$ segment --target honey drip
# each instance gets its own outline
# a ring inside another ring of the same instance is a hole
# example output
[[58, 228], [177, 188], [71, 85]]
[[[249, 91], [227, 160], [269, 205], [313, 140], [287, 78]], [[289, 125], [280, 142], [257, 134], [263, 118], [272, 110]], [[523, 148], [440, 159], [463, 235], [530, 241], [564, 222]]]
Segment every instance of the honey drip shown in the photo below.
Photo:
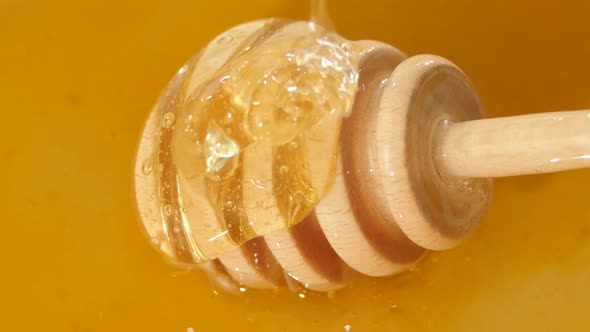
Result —
[[328, 0], [311, 0], [310, 22], [323, 27], [331, 31], [337, 31], [334, 24], [329, 14], [328, 7]]
[[138, 168], [143, 177], [136, 177], [138, 187], [148, 187], [152, 192], [151, 206], [138, 204], [145, 224], [163, 224], [146, 232], [159, 243], [169, 242], [168, 251], [159, 246], [173, 261], [191, 263], [214, 259], [251, 239], [275, 230], [292, 226], [304, 219], [328, 190], [335, 173], [341, 120], [349, 115], [357, 89], [358, 72], [355, 54], [346, 40], [324, 28], [326, 24], [273, 19], [244, 24], [231, 29], [215, 39], [179, 71], [155, 107], [152, 121], [159, 122], [154, 133], [144, 132], [141, 145], [152, 144], [158, 148], [149, 153], [139, 153]]

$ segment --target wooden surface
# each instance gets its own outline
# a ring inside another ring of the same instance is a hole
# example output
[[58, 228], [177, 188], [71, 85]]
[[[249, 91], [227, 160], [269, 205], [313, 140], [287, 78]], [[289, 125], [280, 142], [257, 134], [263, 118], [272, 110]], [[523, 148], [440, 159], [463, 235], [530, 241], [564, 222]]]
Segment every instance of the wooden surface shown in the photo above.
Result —
[[450, 176], [470, 178], [475, 177], [497, 177], [546, 173], [590, 167], [590, 110], [558, 112], [534, 114], [459, 123], [450, 123], [447, 128], [441, 128], [438, 163], [442, 172]]

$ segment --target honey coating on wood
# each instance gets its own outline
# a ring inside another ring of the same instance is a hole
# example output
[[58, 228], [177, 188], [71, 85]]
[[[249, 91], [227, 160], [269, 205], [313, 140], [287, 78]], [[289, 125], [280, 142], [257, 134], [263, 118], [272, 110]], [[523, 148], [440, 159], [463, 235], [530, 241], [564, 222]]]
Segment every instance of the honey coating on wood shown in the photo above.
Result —
[[[160, 127], [147, 126], [140, 144], [140, 151], [151, 144], [155, 146], [151, 154], [139, 153], [136, 168], [136, 197], [148, 237], [159, 239], [156, 246], [162, 251], [162, 242], [169, 241], [172, 253], [163, 252], [167, 257], [176, 256], [178, 261], [189, 264], [214, 259], [253, 238], [295, 225], [306, 217], [329, 188], [338, 154], [339, 125], [349, 115], [357, 88], [357, 60], [348, 41], [316, 24], [286, 20], [271, 19], [243, 24], [227, 31], [216, 38], [178, 72], [152, 111], [158, 114]], [[156, 230], [151, 227], [159, 218], [163, 225]], [[144, 200], [152, 201], [154, 206], [144, 207]], [[157, 166], [146, 169], [146, 163]]]
[[[221, 31], [237, 23], [259, 17], [307, 17], [307, 8], [295, 1], [217, 1], [126, 1], [72, 1], [46, 2], [23, 0], [0, 3], [3, 48], [0, 57], [4, 65], [1, 80], [5, 126], [0, 133], [4, 179], [2, 195], [4, 224], [1, 320], [2, 331], [93, 332], [229, 331], [290, 332], [359, 331], [457, 332], [536, 331], [588, 331], [590, 323], [587, 312], [590, 305], [590, 239], [587, 189], [590, 177], [588, 170], [497, 180], [492, 205], [481, 226], [466, 242], [453, 250], [426, 256], [416, 268], [395, 278], [359, 279], [348, 288], [329, 296], [304, 293], [304, 300], [289, 292], [246, 291], [243, 296], [224, 295], [201, 272], [187, 272], [164, 263], [138, 231], [129, 176], [138, 139], [149, 109], [178, 66]], [[495, 2], [451, 1], [402, 2], [341, 0], [330, 7], [343, 36], [383, 40], [411, 54], [431, 52], [448, 57], [463, 68], [477, 88], [488, 117], [588, 107], [588, 60], [587, 25], [588, 1], [570, 1], [567, 6], [528, 0], [519, 2], [500, 0]], [[231, 17], [221, 17], [231, 9]]]

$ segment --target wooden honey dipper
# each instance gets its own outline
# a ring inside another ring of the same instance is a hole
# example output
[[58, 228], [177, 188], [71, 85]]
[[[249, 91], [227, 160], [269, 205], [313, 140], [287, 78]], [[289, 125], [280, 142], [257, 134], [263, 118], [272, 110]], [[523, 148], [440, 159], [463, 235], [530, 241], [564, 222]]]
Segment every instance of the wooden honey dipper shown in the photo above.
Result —
[[[223, 254], [216, 260], [199, 264], [219, 282], [233, 284], [229, 277], [241, 285], [254, 288], [273, 288], [287, 284], [293, 285], [293, 279], [312, 291], [329, 291], [341, 288], [357, 273], [373, 276], [387, 276], [403, 271], [416, 262], [428, 250], [445, 250], [459, 244], [478, 224], [487, 207], [491, 194], [493, 177], [553, 172], [590, 166], [590, 110], [536, 114], [483, 120], [483, 114], [477, 95], [463, 72], [448, 60], [432, 55], [419, 55], [408, 58], [392, 46], [377, 41], [360, 41], [352, 43], [359, 56], [359, 89], [350, 117], [344, 120], [340, 134], [340, 156], [334, 181], [330, 190], [304, 220], [289, 229], [283, 229], [250, 240], [237, 249]], [[137, 156], [136, 175], [136, 196], [145, 231], [151, 239], [162, 230], [148, 188], [151, 184], [142, 174], [142, 162], [153, 149], [149, 145], [159, 126], [153, 113], [144, 131]], [[212, 44], [204, 52], [220, 55], [211, 58], [213, 67], [220, 66], [233, 51], [230, 47]], [[260, 26], [253, 25], [246, 28], [241, 39], [255, 33]], [[168, 257], [171, 250], [158, 246]]]

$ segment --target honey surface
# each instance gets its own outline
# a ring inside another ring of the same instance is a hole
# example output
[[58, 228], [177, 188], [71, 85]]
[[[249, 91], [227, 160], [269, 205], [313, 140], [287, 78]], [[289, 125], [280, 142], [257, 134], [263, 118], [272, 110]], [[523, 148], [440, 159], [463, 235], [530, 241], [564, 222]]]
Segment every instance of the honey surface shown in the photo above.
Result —
[[[166, 265], [140, 234], [133, 208], [132, 181], [134, 153], [143, 123], [159, 93], [184, 61], [220, 32], [239, 23], [263, 17], [307, 18], [308, 8], [295, 1], [58, 1], [10, 0], [0, 3], [0, 77], [2, 108], [1, 155], [3, 224], [0, 329], [4, 331], [183, 331], [344, 331], [428, 331], [586, 331], [590, 329], [590, 217], [586, 191], [590, 173], [586, 170], [559, 174], [498, 180], [490, 212], [474, 235], [456, 249], [428, 255], [414, 270], [393, 278], [357, 280], [351, 287], [331, 295], [271, 293], [248, 291], [242, 298], [217, 294], [201, 272], [184, 273]], [[536, 112], [590, 108], [590, 45], [587, 41], [589, 4], [585, 1], [545, 2], [398, 1], [368, 0], [360, 8], [357, 1], [339, 1], [331, 6], [332, 18], [340, 33], [348, 39], [376, 39], [392, 44], [409, 54], [432, 53], [448, 57], [465, 71], [479, 92], [489, 117]]]

